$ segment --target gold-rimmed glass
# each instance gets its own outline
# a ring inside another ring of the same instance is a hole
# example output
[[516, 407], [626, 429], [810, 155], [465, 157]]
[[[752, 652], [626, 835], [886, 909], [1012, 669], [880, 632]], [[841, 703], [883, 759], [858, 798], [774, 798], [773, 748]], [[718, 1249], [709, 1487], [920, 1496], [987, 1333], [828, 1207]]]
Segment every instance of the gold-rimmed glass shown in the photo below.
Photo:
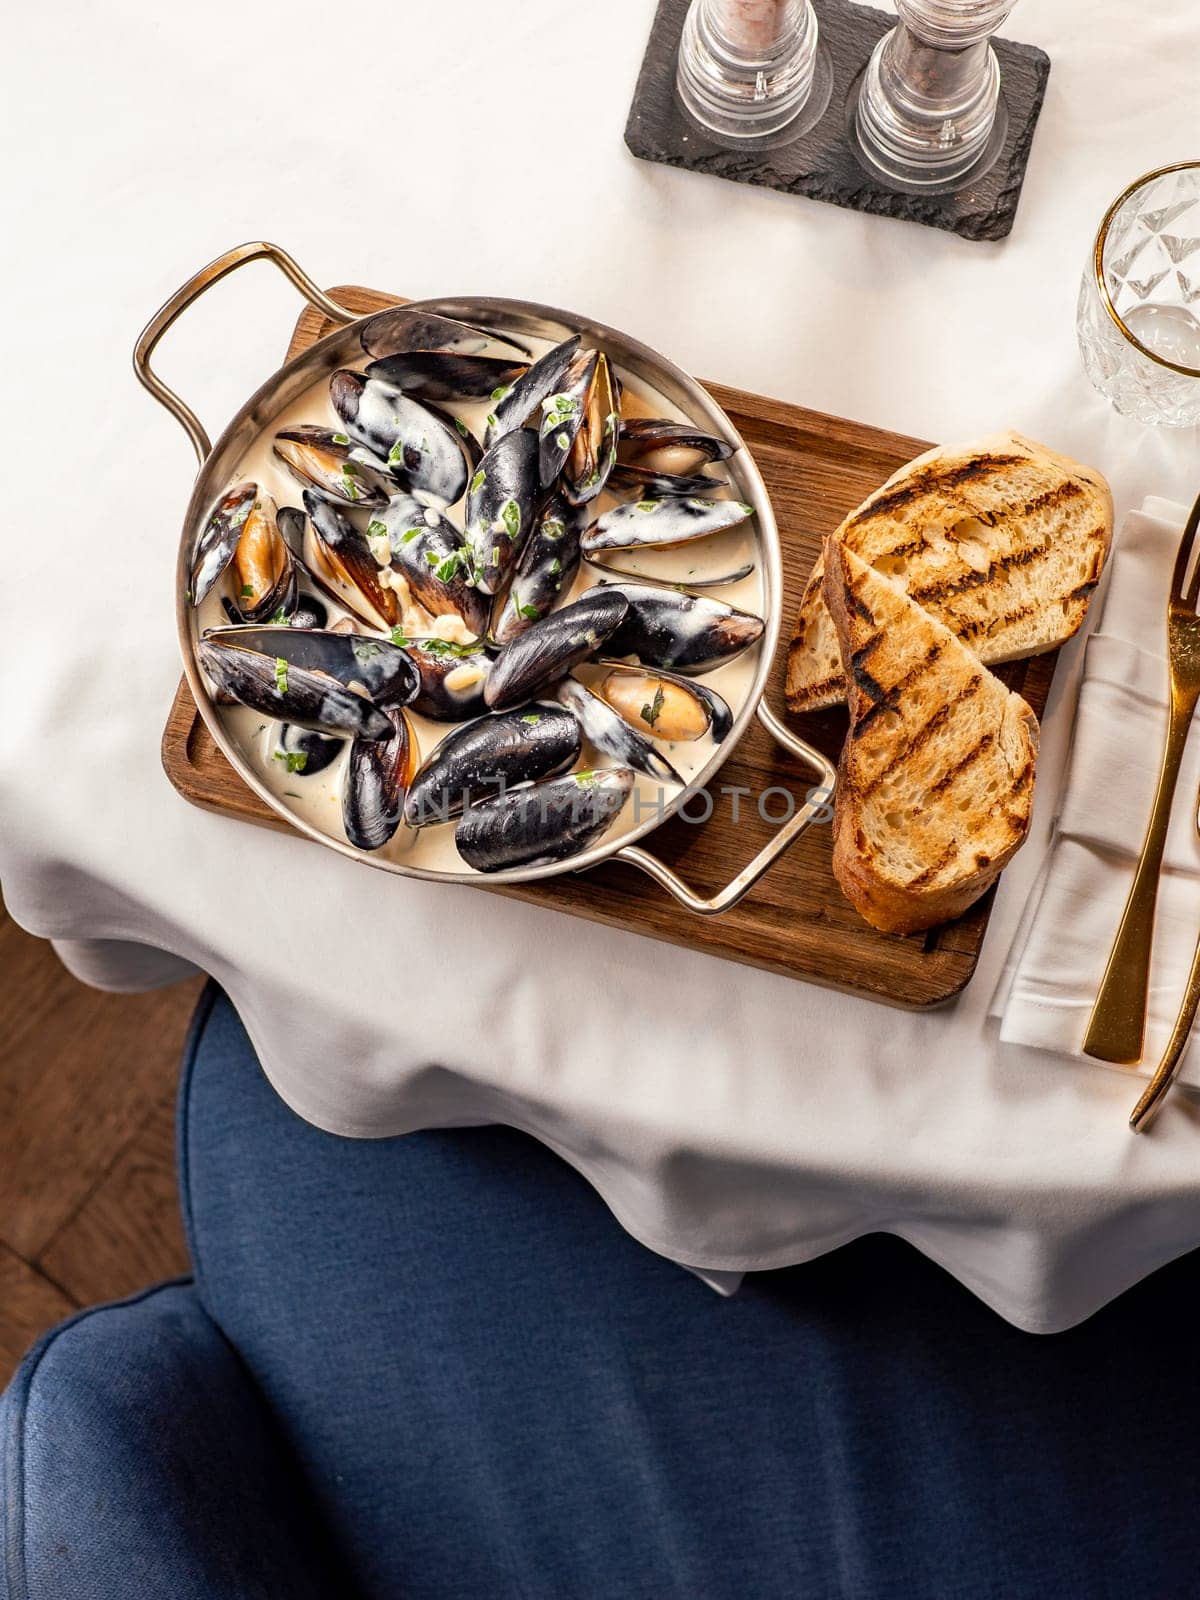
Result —
[[1094, 387], [1124, 414], [1142, 422], [1171, 426], [1200, 425], [1200, 160], [1161, 167], [1138, 178], [1115, 199], [1102, 220], [1081, 282], [1077, 314], [1077, 331], [1084, 367]]

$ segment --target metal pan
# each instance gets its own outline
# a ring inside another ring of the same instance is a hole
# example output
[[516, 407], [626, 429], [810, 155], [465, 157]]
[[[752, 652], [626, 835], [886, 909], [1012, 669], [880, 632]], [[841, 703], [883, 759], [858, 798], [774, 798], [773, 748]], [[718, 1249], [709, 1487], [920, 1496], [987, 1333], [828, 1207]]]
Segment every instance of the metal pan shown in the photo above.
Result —
[[[754, 506], [765, 623], [751, 684], [729, 733], [687, 785], [644, 821], [563, 862], [502, 870], [482, 878], [472, 871], [446, 872], [361, 852], [297, 818], [265, 784], [229, 736], [196, 659], [197, 622], [186, 600], [189, 567], [197, 535], [217, 495], [225, 488], [243, 454], [304, 391], [339, 367], [361, 359], [358, 324], [364, 320], [327, 297], [280, 246], [252, 241], [224, 253], [194, 275], [154, 314], [137, 340], [133, 360], [138, 379], [181, 424], [196, 450], [199, 466], [179, 541], [176, 589], [177, 627], [185, 675], [197, 706], [217, 744], [244, 782], [272, 809], [313, 839], [352, 858], [400, 875], [460, 883], [523, 883], [583, 870], [612, 858], [643, 870], [692, 912], [715, 915], [735, 905], [779, 856], [815, 821], [827, 817], [836, 774], [825, 757], [781, 725], [764, 701], [764, 692], [781, 627], [782, 573], [778, 533], [769, 499], [757, 468], [729, 418], [696, 381], [650, 348], [618, 331], [564, 311], [526, 301], [472, 297], [419, 302], [420, 307], [464, 320], [558, 340], [575, 331], [607, 351], [616, 364], [651, 385], [702, 427], [729, 440], [736, 448], [729, 464], [744, 498]], [[244, 404], [213, 444], [193, 411], [163, 383], [150, 365], [157, 344], [181, 313], [213, 285], [245, 263], [269, 259], [336, 328], [272, 374]], [[637, 843], [710, 784], [755, 715], [780, 745], [802, 762], [813, 778], [803, 803], [760, 852], [716, 894], [707, 899], [695, 893], [678, 875]]]

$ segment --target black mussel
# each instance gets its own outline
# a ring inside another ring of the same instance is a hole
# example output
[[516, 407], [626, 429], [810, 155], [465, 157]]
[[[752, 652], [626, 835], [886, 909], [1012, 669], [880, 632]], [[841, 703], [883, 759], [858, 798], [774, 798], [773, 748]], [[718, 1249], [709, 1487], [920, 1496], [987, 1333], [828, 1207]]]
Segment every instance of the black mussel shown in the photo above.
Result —
[[351, 440], [348, 434], [317, 427], [283, 429], [275, 435], [273, 453], [307, 489], [343, 504], [369, 509], [385, 503], [388, 493], [381, 466]]
[[525, 374], [503, 393], [494, 394], [484, 442], [489, 448], [501, 437], [514, 430], [522, 428], [526, 421], [540, 410], [543, 401], [560, 389], [567, 371], [580, 345], [580, 335], [572, 335], [536, 361]]
[[582, 423], [573, 440], [560, 476], [562, 494], [572, 504], [583, 505], [595, 498], [605, 486], [616, 460], [621, 386], [605, 355], [600, 353], [584, 397]]
[[[388, 735], [391, 726], [385, 714], [365, 696], [349, 688], [330, 675], [291, 664], [284, 655], [270, 655], [219, 638], [205, 636], [196, 647], [200, 664], [217, 688], [233, 696], [235, 700], [275, 720], [285, 721], [336, 737], [382, 738]], [[281, 642], [297, 635], [285, 626], [276, 630]]]
[[493, 638], [497, 644], [505, 645], [550, 612], [560, 595], [569, 592], [580, 564], [580, 538], [584, 514], [555, 495], [544, 507], [520, 556], [515, 573], [506, 595], [494, 610]]
[[531, 531], [539, 507], [541, 492], [537, 463], [538, 447], [536, 435], [524, 429], [501, 436], [487, 451], [470, 481], [466, 502], [464, 530], [472, 561], [472, 581], [483, 594], [493, 595], [502, 589], [514, 570], [523, 545]]
[[427, 399], [424, 403], [428, 411], [444, 423], [446, 427], [455, 431], [462, 441], [462, 447], [466, 455], [470, 472], [475, 470], [483, 456], [483, 447], [465, 421]]
[[535, 623], [502, 649], [494, 662], [485, 690], [485, 700], [496, 711], [516, 706], [547, 689], [568, 674], [579, 663], [597, 654], [623, 623], [630, 604], [615, 586], [595, 588], [573, 603]]
[[210, 630], [204, 637], [214, 643], [249, 650], [284, 660], [287, 666], [322, 673], [349, 688], [360, 687], [378, 706], [406, 705], [419, 693], [419, 673], [404, 649], [384, 639], [330, 630], [307, 630], [290, 627], [243, 626], [238, 628]]
[[727, 441], [700, 431], [689, 425], [667, 419], [627, 418], [621, 425], [617, 457], [621, 463], [635, 464], [671, 474], [690, 473], [697, 471], [701, 463], [729, 459], [734, 449]]
[[470, 808], [456, 826], [455, 843], [465, 863], [481, 872], [499, 871], [506, 868], [555, 862], [582, 852], [602, 835], [625, 805], [634, 785], [634, 772], [621, 767], [573, 774], [509, 792], [494, 800]]
[[448, 505], [458, 500], [466, 486], [469, 465], [466, 448], [460, 433], [394, 385], [377, 378], [367, 380], [360, 373], [345, 369], [335, 372], [330, 381], [330, 398], [349, 435], [361, 442], [385, 467], [395, 481], [414, 492], [420, 491]]
[[462, 722], [485, 714], [484, 686], [491, 667], [491, 656], [482, 645], [466, 645], [434, 637], [405, 639], [402, 645], [419, 673], [420, 687], [410, 706], [414, 712], [439, 722]]
[[196, 607], [205, 599], [234, 556], [244, 527], [258, 498], [258, 489], [254, 483], [242, 483], [228, 490], [214, 506], [198, 538], [191, 568], [189, 598], [191, 604]]
[[596, 349], [583, 349], [576, 354], [563, 377], [561, 388], [542, 400], [539, 430], [539, 469], [543, 488], [552, 486], [566, 463], [575, 439], [583, 423], [586, 400], [601, 357]]
[[364, 351], [372, 357], [381, 358], [409, 351], [453, 351], [466, 354], [479, 354], [491, 343], [499, 343], [525, 356], [529, 354], [525, 347], [512, 341], [508, 335], [431, 312], [407, 307], [396, 307], [372, 316], [361, 327], [360, 338]]
[[581, 747], [580, 729], [575, 716], [559, 707], [532, 703], [517, 711], [484, 717], [449, 734], [431, 754], [412, 783], [405, 806], [405, 819], [411, 826], [420, 827], [452, 819], [477, 800], [504, 793], [518, 785], [566, 771], [577, 760]]
[[666, 497], [625, 503], [604, 513], [583, 532], [581, 546], [586, 556], [610, 551], [672, 547], [724, 531], [742, 523], [754, 514], [754, 507], [736, 500], [718, 500], [695, 497]]
[[384, 712], [392, 730], [387, 737], [376, 740], [355, 739], [351, 745], [344, 776], [342, 802], [343, 824], [349, 843], [364, 851], [378, 850], [393, 837], [401, 821], [405, 799], [417, 768], [418, 750], [415, 735], [404, 709], [393, 707]]
[[386, 536], [392, 570], [402, 576], [415, 599], [433, 616], [457, 615], [476, 638], [485, 634], [489, 612], [488, 599], [469, 583], [472, 571], [470, 554], [458, 529], [436, 509], [423, 504], [410, 494], [394, 495], [385, 510], [368, 525], [368, 538], [377, 534]]
[[275, 503], [267, 494], [261, 494], [256, 500], [244, 525], [230, 568], [235, 606], [241, 619], [249, 623], [268, 619], [287, 620], [295, 610], [298, 598], [298, 568], [294, 555], [278, 527]]
[[669, 761], [615, 709], [576, 679], [568, 678], [557, 686], [555, 693], [560, 703], [575, 716], [583, 734], [596, 750], [620, 763], [662, 781], [683, 785], [684, 780]]
[[287, 774], [308, 777], [314, 776], [327, 768], [336, 760], [346, 741], [290, 724], [280, 724], [271, 754], [272, 760], [279, 763]]
[[328, 592], [373, 626], [391, 627], [399, 620], [399, 606], [395, 592], [381, 581], [381, 571], [366, 537], [335, 507], [312, 491], [306, 490], [303, 497], [307, 518], [304, 550], [307, 569]]
[[592, 691], [618, 712], [637, 730], [666, 741], [690, 741], [710, 733], [714, 743], [720, 744], [732, 728], [733, 714], [725, 698], [704, 684], [661, 668], [651, 669], [606, 661], [599, 663], [607, 669], [604, 676], [588, 684]]
[[528, 364], [490, 355], [460, 353], [452, 350], [439, 349], [402, 352], [376, 360], [365, 369], [367, 380], [378, 379], [401, 388], [406, 394], [425, 401], [458, 401], [483, 399], [509, 387], [528, 370]]
[[673, 474], [618, 460], [610, 472], [608, 486], [610, 490], [632, 491], [639, 500], [659, 497], [696, 497], [714, 493], [729, 486], [727, 480], [700, 473], [688, 474]]
[[640, 584], [622, 583], [602, 586], [597, 592], [622, 594], [629, 604], [628, 615], [609, 639], [606, 654], [619, 658], [633, 655], [644, 665], [665, 668], [687, 675], [705, 673], [744, 651], [761, 637], [765, 624], [761, 618], [706, 596]]

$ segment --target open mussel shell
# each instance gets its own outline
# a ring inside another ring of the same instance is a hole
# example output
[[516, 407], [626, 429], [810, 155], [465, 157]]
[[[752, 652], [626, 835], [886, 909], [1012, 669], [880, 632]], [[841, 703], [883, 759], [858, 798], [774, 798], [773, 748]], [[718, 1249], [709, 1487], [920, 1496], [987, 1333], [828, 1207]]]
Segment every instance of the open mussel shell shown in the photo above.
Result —
[[541, 403], [541, 417], [539, 427], [539, 470], [542, 487], [551, 488], [566, 463], [576, 437], [584, 421], [585, 405], [601, 354], [592, 348], [576, 353], [564, 375], [561, 388], [546, 397]]
[[627, 615], [608, 641], [605, 654], [614, 657], [636, 657], [643, 665], [667, 669], [689, 676], [707, 672], [742, 653], [760, 638], [765, 628], [764, 619], [707, 596], [691, 594], [675, 589], [632, 583], [604, 585], [593, 593], [618, 593], [628, 601]]
[[395, 593], [380, 582], [380, 570], [365, 536], [336, 507], [309, 489], [303, 497], [307, 520], [305, 531], [304, 557], [307, 570], [336, 598], [373, 626], [392, 627], [399, 619], [399, 608]]
[[363, 635], [283, 627], [246, 626], [238, 628], [210, 630], [204, 637], [213, 643], [261, 653], [302, 670], [322, 673], [349, 688], [359, 685], [373, 701], [382, 706], [409, 704], [420, 690], [419, 672], [404, 650], [389, 641]]
[[[603, 670], [603, 676], [594, 678], [588, 686], [641, 731], [667, 741], [696, 739], [708, 731], [715, 745], [721, 743], [731, 730], [734, 721], [732, 709], [722, 695], [703, 683], [660, 667], [652, 669], [602, 658], [594, 664]], [[673, 691], [678, 690], [688, 698], [680, 701]]]
[[502, 436], [488, 449], [470, 481], [465, 508], [464, 535], [471, 554], [473, 583], [483, 594], [494, 595], [504, 587], [514, 569], [524, 543], [530, 534], [541, 496], [538, 468], [538, 445], [536, 435], [523, 429]]
[[330, 399], [349, 436], [358, 441], [384, 464], [394, 480], [414, 492], [423, 492], [447, 505], [457, 502], [467, 484], [468, 459], [464, 440], [457, 430], [393, 384], [347, 369], [336, 370], [330, 381]]
[[225, 493], [212, 509], [197, 541], [190, 574], [189, 601], [194, 606], [199, 606], [232, 560], [239, 543], [243, 529], [252, 512], [258, 497], [257, 484], [247, 482], [236, 485]]
[[728, 459], [733, 453], [733, 446], [716, 436], [702, 432], [687, 424], [666, 419], [630, 418], [622, 421], [618, 449], [618, 458], [621, 463], [649, 467], [672, 474], [695, 472], [701, 463]]
[[600, 353], [584, 395], [582, 423], [575, 435], [560, 475], [562, 494], [573, 505], [583, 505], [594, 499], [605, 487], [616, 459], [621, 386], [605, 355]]
[[593, 589], [576, 601], [538, 621], [504, 647], [495, 660], [485, 690], [485, 701], [496, 711], [521, 704], [564, 678], [576, 665], [596, 655], [620, 628], [629, 611], [629, 603], [614, 585]]
[[299, 591], [297, 562], [278, 526], [276, 505], [269, 495], [261, 494], [255, 501], [245, 522], [229, 569], [232, 581], [233, 602], [240, 620], [251, 623], [271, 618], [287, 620], [296, 608]]
[[388, 736], [375, 740], [355, 739], [351, 745], [343, 780], [342, 809], [343, 823], [348, 841], [362, 851], [378, 850], [394, 836], [401, 822], [405, 800], [417, 768], [418, 746], [412, 726], [404, 709], [391, 706], [384, 713], [391, 730]]
[[572, 714], [554, 705], [530, 704], [520, 710], [482, 718], [448, 735], [427, 759], [411, 785], [405, 807], [405, 819], [414, 828], [447, 821], [462, 814], [466, 806], [482, 798], [506, 792], [516, 786], [566, 771], [580, 755], [581, 743], [579, 724]]
[[450, 349], [400, 352], [374, 361], [366, 368], [365, 375], [368, 380], [377, 378], [401, 388], [408, 395], [427, 401], [467, 401], [488, 398], [498, 389], [507, 389], [528, 370], [528, 364], [490, 355], [464, 354]]
[[582, 732], [594, 748], [604, 755], [660, 781], [683, 785], [684, 780], [668, 760], [616, 710], [575, 678], [567, 678], [559, 684], [554, 692], [561, 705], [575, 716]]
[[271, 759], [279, 763], [289, 775], [311, 777], [326, 769], [336, 760], [346, 741], [291, 724], [285, 723], [280, 725], [271, 753]]
[[754, 514], [754, 507], [736, 500], [669, 496], [621, 504], [604, 513], [583, 532], [581, 546], [585, 555], [650, 548], [671, 548], [725, 531], [745, 521]]
[[455, 841], [460, 855], [468, 865], [483, 873], [514, 867], [556, 862], [582, 852], [604, 833], [627, 802], [635, 780], [633, 770], [621, 767], [572, 774], [508, 793], [491, 801], [469, 808], [456, 827]]
[[569, 592], [580, 564], [580, 536], [585, 514], [554, 495], [544, 507], [521, 554], [509, 589], [494, 611], [492, 637], [498, 645], [507, 644], [550, 612], [560, 595]]
[[346, 505], [369, 509], [386, 503], [387, 488], [379, 471], [346, 434], [318, 427], [301, 427], [281, 430], [274, 438], [273, 453], [305, 488]]
[[482, 645], [468, 646], [434, 637], [405, 639], [403, 647], [416, 668], [420, 679], [420, 688], [410, 705], [414, 712], [439, 722], [462, 722], [484, 715], [487, 711], [484, 690], [493, 659]]
[[392, 569], [403, 577], [412, 595], [434, 616], [455, 614], [477, 638], [486, 632], [489, 615], [489, 601], [470, 583], [471, 557], [463, 538], [452, 522], [438, 511], [407, 493], [393, 496], [382, 514], [367, 526], [368, 539], [376, 532], [386, 536]]
[[528, 356], [529, 351], [506, 334], [427, 311], [398, 306], [371, 316], [361, 327], [360, 338], [364, 351], [373, 358], [384, 358], [399, 353], [422, 351], [451, 351], [463, 354], [479, 354], [492, 343], [499, 343], [523, 356]]
[[484, 443], [489, 448], [500, 438], [513, 430], [522, 428], [529, 417], [539, 411], [544, 401], [561, 389], [567, 371], [580, 346], [580, 335], [573, 335], [554, 347], [533, 364], [524, 375], [503, 393], [493, 395], [493, 407], [489, 414]]
[[[198, 662], [215, 685], [239, 702], [268, 717], [336, 737], [362, 737], [375, 739], [387, 736], [391, 726], [386, 716], [371, 700], [326, 673], [291, 664], [284, 655], [265, 654], [217, 635], [201, 638], [197, 648]], [[296, 635], [290, 628], [274, 630], [281, 642]]]

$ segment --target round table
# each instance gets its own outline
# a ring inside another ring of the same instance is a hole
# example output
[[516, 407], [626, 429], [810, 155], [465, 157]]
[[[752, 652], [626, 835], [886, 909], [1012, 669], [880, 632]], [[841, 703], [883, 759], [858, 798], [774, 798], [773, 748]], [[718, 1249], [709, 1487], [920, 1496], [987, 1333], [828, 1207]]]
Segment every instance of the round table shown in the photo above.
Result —
[[[315, 7], [253, 8], [216, 0], [204, 12], [66, 9], [15, 17], [9, 63], [49, 63], [11, 72], [6, 104], [20, 136], [4, 255], [8, 352], [5, 580], [0, 590], [0, 871], [10, 912], [90, 983], [145, 987], [202, 967], [226, 986], [280, 1095], [305, 1119], [350, 1136], [498, 1120], [532, 1132], [587, 1175], [628, 1230], [655, 1250], [715, 1275], [801, 1262], [873, 1229], [902, 1234], [1015, 1324], [1044, 1332], [1074, 1323], [1162, 1262], [1200, 1243], [1200, 1127], [1182, 1099], [1144, 1141], [1126, 1131], [1130, 1086], [1118, 1074], [999, 1043], [987, 1006], [1047, 839], [1069, 735], [1078, 647], [1064, 652], [1047, 716], [1032, 840], [1004, 877], [977, 976], [952, 1009], [912, 1015], [467, 889], [391, 879], [294, 840], [189, 808], [161, 774], [158, 740], [179, 673], [172, 604], [174, 550], [194, 464], [184, 436], [132, 381], [128, 353], [145, 316], [194, 269], [241, 238], [276, 238], [325, 284], [353, 281], [411, 296], [482, 291], [568, 305], [633, 333], [702, 375], [914, 435], [955, 441], [1010, 426], [1104, 469], [1121, 513], [1148, 492], [1191, 500], [1196, 434], [1146, 430], [1115, 415], [1082, 378], [1072, 329], [1079, 272], [1106, 201], [1140, 170], [1190, 154], [1199, 45], [1186, 7], [1143, 11], [1132, 39], [1117, 0], [1051, 0], [1017, 11], [1008, 31], [1048, 50], [1054, 65], [1013, 234], [996, 246], [634, 161], [621, 136], [652, 13], [649, 0], [614, 0], [603, 7], [361, 6], [345, 32]], [[244, 271], [205, 299], [164, 343], [158, 366], [214, 430], [279, 359], [298, 306], [276, 273]], [[646, 971], [671, 1006], [644, 1003]]]

